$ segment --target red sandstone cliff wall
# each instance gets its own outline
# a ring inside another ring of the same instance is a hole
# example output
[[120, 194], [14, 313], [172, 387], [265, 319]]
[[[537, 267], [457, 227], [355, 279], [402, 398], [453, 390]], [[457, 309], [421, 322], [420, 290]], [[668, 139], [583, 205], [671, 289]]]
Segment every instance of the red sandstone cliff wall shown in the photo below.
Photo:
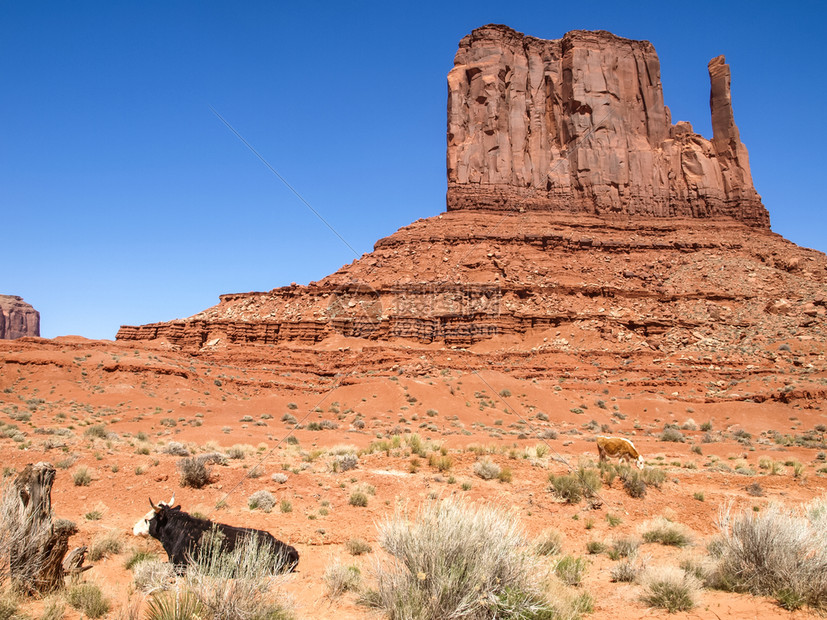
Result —
[[607, 32], [572, 31], [559, 40], [543, 40], [525, 36], [505, 26], [490, 25], [475, 30], [460, 42], [453, 69], [448, 76], [448, 209], [532, 209], [631, 216], [680, 217], [730, 216], [752, 226], [769, 227], [769, 216], [752, 184], [746, 148], [741, 143], [732, 115], [729, 69], [721, 56], [710, 62], [711, 110], [715, 134], [712, 142], [694, 133], [689, 123], [671, 124], [669, 111], [664, 104], [658, 56], [650, 42], [624, 39]]

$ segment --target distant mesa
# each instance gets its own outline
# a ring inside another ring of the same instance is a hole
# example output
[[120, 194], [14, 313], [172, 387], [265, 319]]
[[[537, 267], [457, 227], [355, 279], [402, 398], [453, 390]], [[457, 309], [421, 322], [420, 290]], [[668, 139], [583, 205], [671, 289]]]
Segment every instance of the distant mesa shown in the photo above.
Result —
[[29, 304], [23, 301], [22, 297], [13, 295], [0, 295], [0, 339], [15, 339], [28, 336], [40, 337], [40, 314]]
[[376, 242], [374, 250], [318, 282], [257, 292], [222, 295], [218, 304], [186, 319], [120, 328], [119, 340], [163, 340], [187, 350], [239, 344], [318, 343], [334, 335], [378, 341], [402, 340], [465, 347], [500, 335], [518, 342], [526, 334], [540, 334], [559, 351], [586, 351], [596, 336], [603, 350], [625, 356], [642, 350], [681, 353], [762, 351], [778, 339], [827, 333], [827, 255], [796, 246], [770, 230], [768, 213], [753, 186], [748, 158], [732, 113], [729, 68], [721, 55], [709, 62], [712, 140], [697, 135], [688, 122], [672, 123], [662, 90], [658, 57], [650, 42], [624, 39], [607, 32], [572, 31], [559, 40], [540, 40], [499, 25], [488, 25], [463, 38], [448, 78], [447, 151], [447, 212], [415, 222]]

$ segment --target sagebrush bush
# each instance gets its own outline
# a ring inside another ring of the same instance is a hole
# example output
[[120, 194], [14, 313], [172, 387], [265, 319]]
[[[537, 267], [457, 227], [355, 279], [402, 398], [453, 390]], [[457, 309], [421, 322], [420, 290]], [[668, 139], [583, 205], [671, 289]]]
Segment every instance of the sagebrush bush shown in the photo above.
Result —
[[777, 504], [771, 504], [759, 513], [746, 510], [733, 513], [731, 507], [722, 509], [718, 519], [720, 536], [716, 544], [718, 563], [712, 580], [718, 585], [734, 590], [773, 596], [780, 593], [787, 605], [797, 600], [816, 609], [827, 609], [827, 542], [824, 513], [827, 506], [827, 498], [823, 498], [797, 510], [789, 510]]
[[92, 480], [92, 477], [88, 470], [88, 468], [84, 466], [80, 466], [73, 472], [72, 477], [73, 482], [75, 486], [89, 486]]
[[394, 560], [377, 560], [374, 567], [379, 590], [370, 598], [394, 620], [411, 618], [440, 620], [451, 617], [472, 619], [513, 617], [532, 618], [556, 617], [556, 608], [544, 595], [534, 576], [539, 573], [538, 560], [527, 548], [527, 542], [512, 513], [489, 506], [476, 507], [453, 499], [425, 503], [413, 517], [399, 510], [379, 524], [379, 543]]
[[473, 466], [473, 472], [482, 479], [489, 480], [496, 478], [501, 474], [501, 467], [489, 459], [485, 458], [475, 462]]
[[584, 497], [588, 498], [593, 497], [602, 486], [600, 474], [598, 470], [581, 466], [572, 473], [558, 476], [550, 473], [549, 480], [555, 493], [562, 499], [569, 503], [577, 503]]
[[696, 606], [701, 587], [700, 582], [693, 576], [676, 567], [668, 566], [660, 566], [646, 571], [641, 578], [643, 589], [641, 596], [641, 600], [651, 607], [665, 609], [672, 614], [678, 611], [688, 611]]
[[248, 499], [248, 507], [252, 510], [259, 509], [265, 512], [269, 512], [274, 508], [276, 501], [273, 495], [269, 491], [262, 489], [252, 494]]

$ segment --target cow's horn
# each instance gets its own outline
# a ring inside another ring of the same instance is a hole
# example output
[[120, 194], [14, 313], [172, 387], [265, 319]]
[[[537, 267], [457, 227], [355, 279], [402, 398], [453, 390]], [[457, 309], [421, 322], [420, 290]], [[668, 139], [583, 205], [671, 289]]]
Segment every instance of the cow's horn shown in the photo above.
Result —
[[174, 506], [175, 498], [175, 492], [173, 492], [171, 499], [168, 504], [169, 508], [170, 507]]
[[159, 509], [159, 507], [155, 505], [151, 499], [152, 498], [149, 498], [149, 502], [154, 511], [158, 511]]

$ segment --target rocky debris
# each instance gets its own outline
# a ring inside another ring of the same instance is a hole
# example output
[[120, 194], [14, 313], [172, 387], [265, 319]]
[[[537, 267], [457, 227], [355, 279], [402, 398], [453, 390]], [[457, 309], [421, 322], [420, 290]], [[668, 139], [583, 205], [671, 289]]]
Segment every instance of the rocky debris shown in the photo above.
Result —
[[727, 215], [755, 227], [769, 228], [769, 216], [753, 186], [746, 149], [742, 143], [732, 113], [729, 68], [721, 55], [710, 62], [711, 95], [710, 100], [714, 136], [712, 142], [695, 133], [688, 122], [673, 124], [664, 101], [658, 56], [649, 41], [626, 40], [604, 31], [571, 31], [558, 41], [531, 38], [499, 24], [479, 27], [461, 41], [448, 80], [448, 209], [533, 209], [613, 215], [704, 218]]
[[40, 314], [29, 304], [23, 301], [22, 297], [11, 295], [0, 295], [0, 339], [14, 339], [29, 336], [40, 337]]

